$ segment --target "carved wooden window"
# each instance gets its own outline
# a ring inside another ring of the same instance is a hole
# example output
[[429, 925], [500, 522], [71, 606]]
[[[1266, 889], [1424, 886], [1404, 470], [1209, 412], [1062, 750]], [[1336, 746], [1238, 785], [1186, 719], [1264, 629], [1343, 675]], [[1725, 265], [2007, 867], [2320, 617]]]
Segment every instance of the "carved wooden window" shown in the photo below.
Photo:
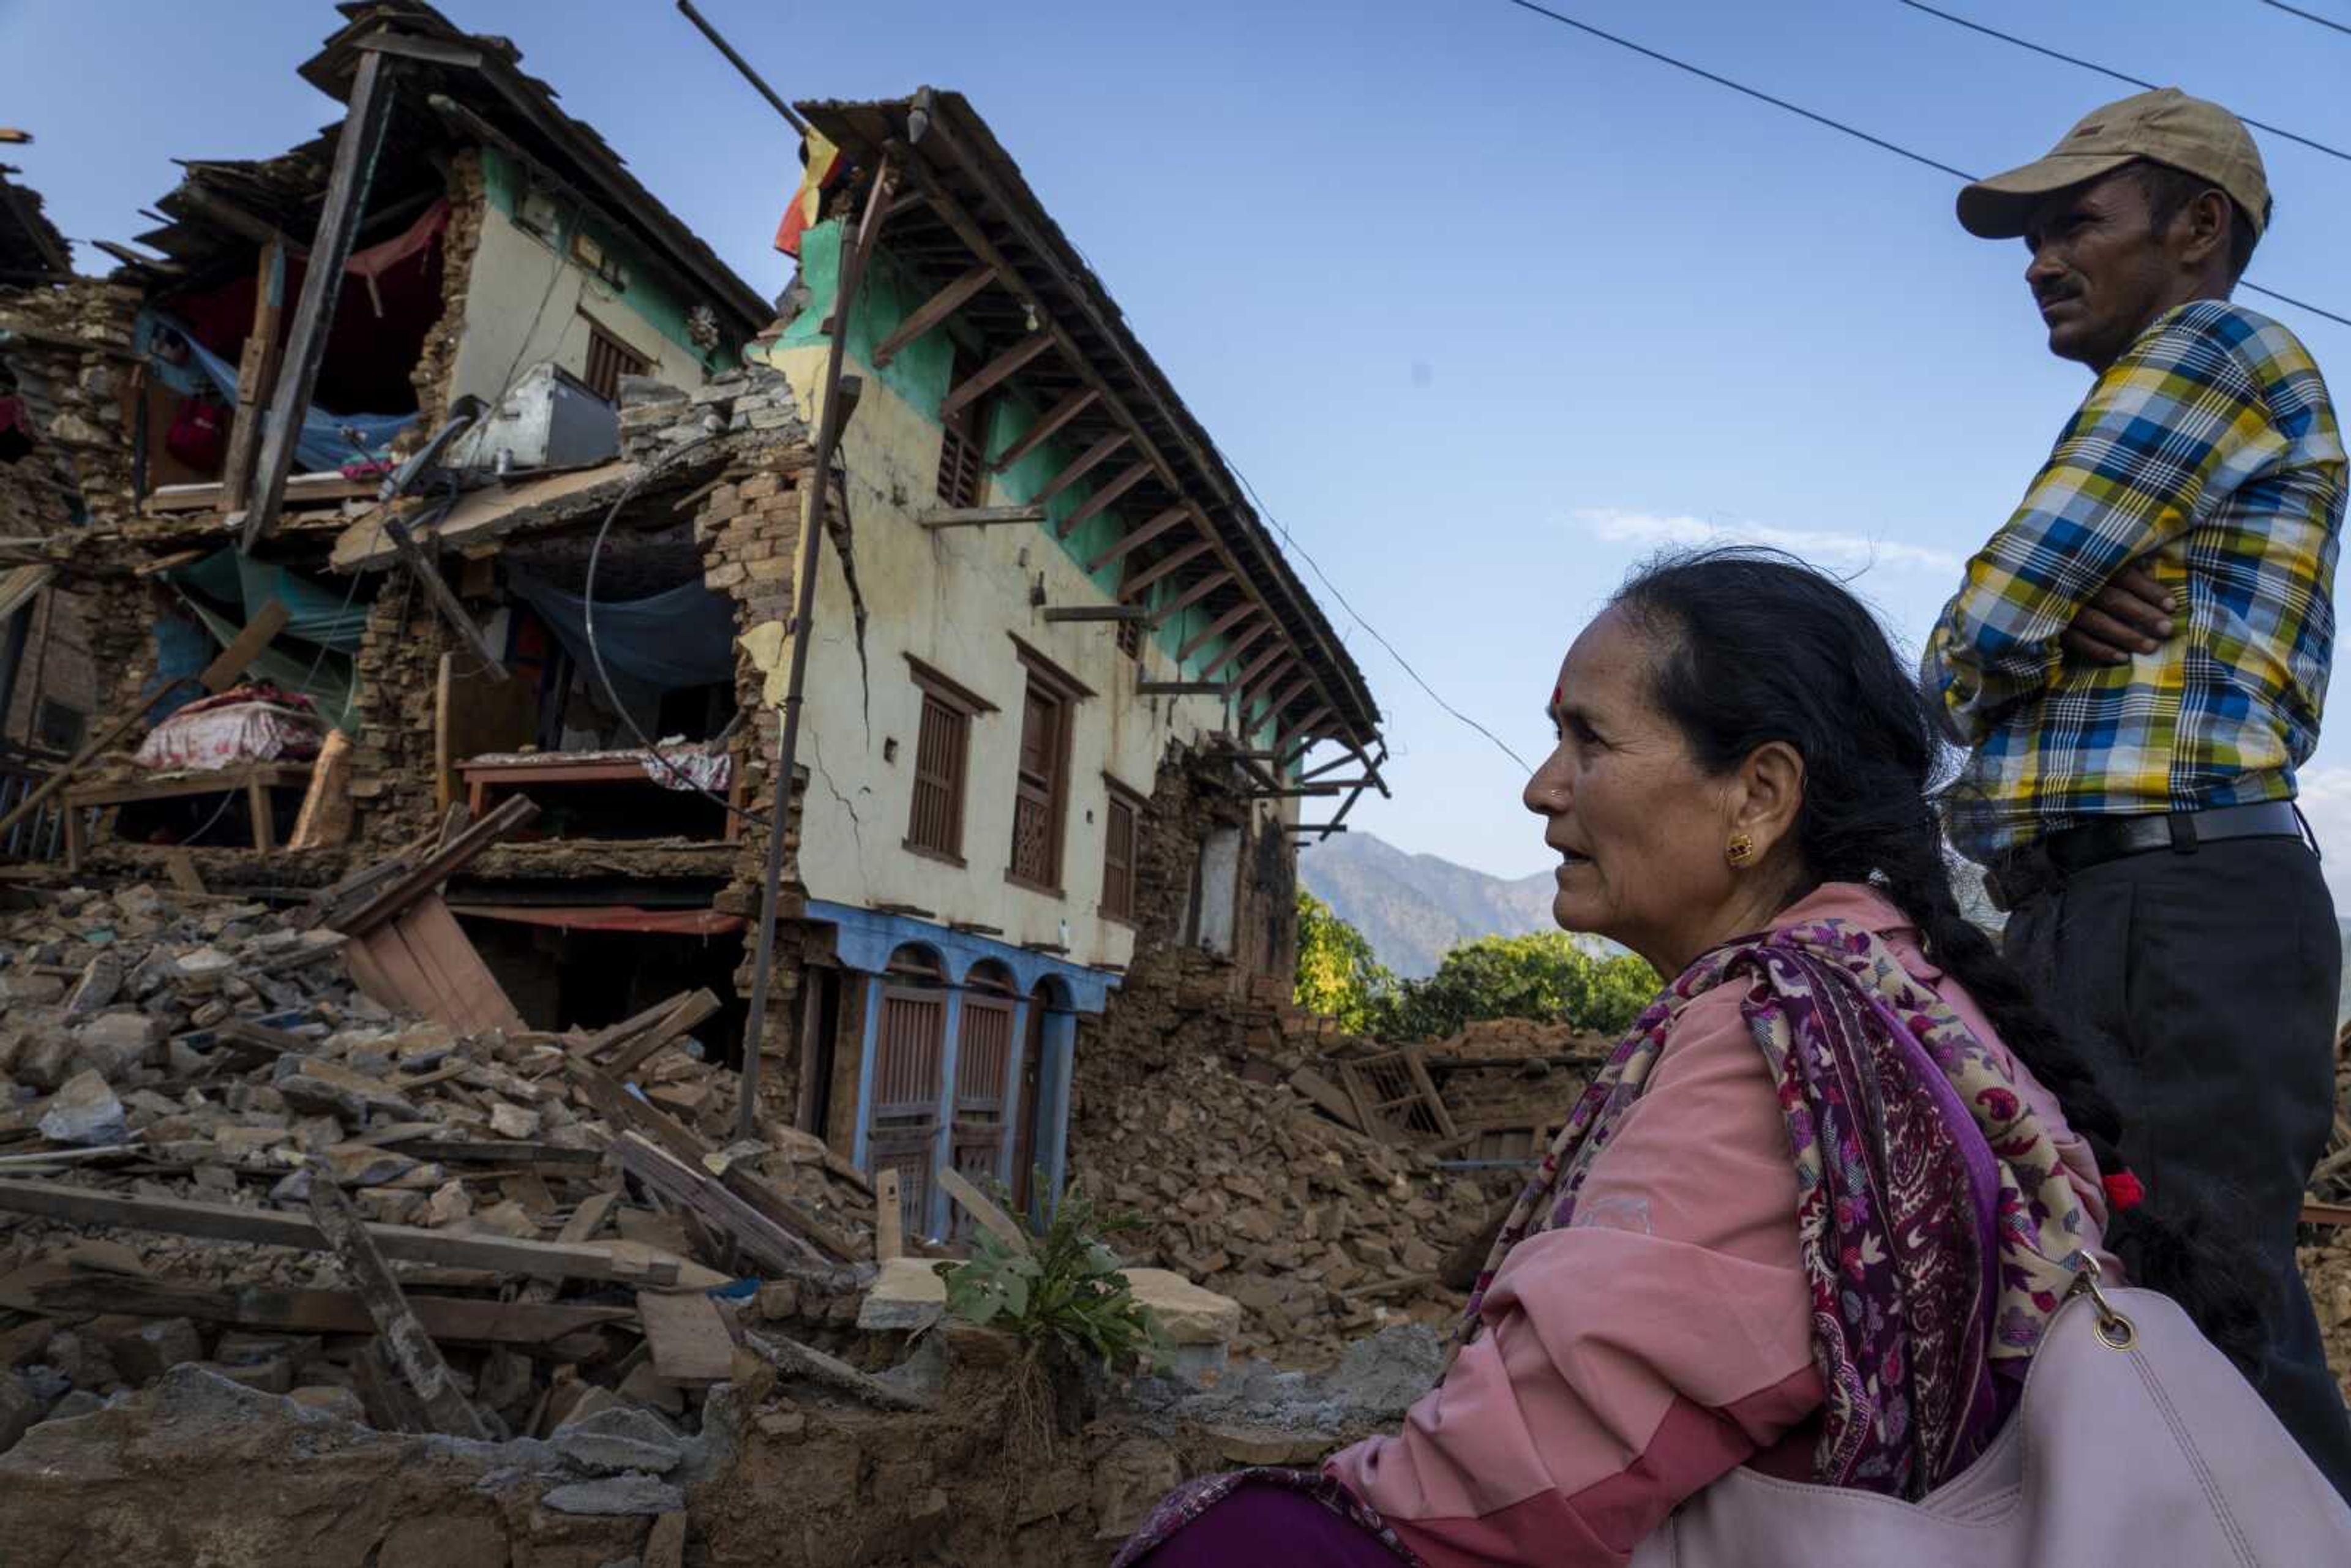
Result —
[[1014, 880], [1051, 891], [1059, 891], [1069, 705], [1067, 698], [1031, 674], [1024, 700], [1009, 873]]
[[651, 361], [590, 322], [588, 353], [583, 382], [591, 392], [607, 402], [618, 403], [620, 379], [624, 375], [641, 375], [648, 372]]
[[994, 711], [994, 706], [910, 655], [908, 662], [922, 700], [914, 761], [910, 820], [904, 847], [915, 852], [947, 859], [961, 866], [971, 721], [976, 715]]
[[1133, 921], [1135, 904], [1135, 868], [1138, 817], [1135, 801], [1115, 784], [1111, 785], [1105, 818], [1104, 879], [1100, 912], [1107, 917], [1123, 921]]

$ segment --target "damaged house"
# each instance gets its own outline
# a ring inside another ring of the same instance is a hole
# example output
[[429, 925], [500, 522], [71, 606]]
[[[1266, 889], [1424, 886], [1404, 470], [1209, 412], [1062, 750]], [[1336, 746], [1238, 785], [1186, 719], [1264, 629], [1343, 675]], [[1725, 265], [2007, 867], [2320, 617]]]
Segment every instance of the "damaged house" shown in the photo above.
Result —
[[[1106, 1009], [1147, 1013], [1179, 989], [1243, 1000], [1290, 981], [1297, 839], [1334, 826], [1384, 759], [1369, 689], [1214, 446], [972, 107], [956, 94], [801, 106], [810, 134], [789, 234], [800, 265], [779, 316], [660, 204], [500, 39], [466, 35], [414, 0], [357, 4], [301, 74], [349, 110], [316, 141], [274, 160], [193, 162], [118, 274], [0, 299], [0, 357], [51, 391], [34, 432], [58, 447], [82, 510], [41, 557], [91, 605], [93, 755], [57, 796], [58, 853], [110, 875], [187, 878], [275, 899], [305, 898], [399, 851], [455, 841], [453, 819], [496, 823], [497, 840], [447, 868], [443, 920], [388, 927], [354, 946], [353, 970], [372, 991], [466, 1028], [549, 1029], [624, 1017], [694, 987], [721, 998], [695, 1036], [706, 1056], [759, 1067], [758, 1099], [868, 1172], [893, 1172], [909, 1234], [948, 1232], [947, 1169], [1042, 1205], [1067, 1177], [1074, 1068]], [[787, 810], [774, 971], [754, 1019], [758, 915], [779, 792]], [[222, 651], [261, 644], [238, 687], [216, 693], [192, 678]], [[775, 788], [782, 712], [799, 710], [790, 789]], [[812, 559], [814, 608], [803, 659], [794, 660], [795, 599]], [[831, 484], [814, 471], [827, 413], [841, 421]], [[845, 340], [837, 410], [824, 408], [835, 332]], [[836, 309], [861, 233], [853, 301]]]

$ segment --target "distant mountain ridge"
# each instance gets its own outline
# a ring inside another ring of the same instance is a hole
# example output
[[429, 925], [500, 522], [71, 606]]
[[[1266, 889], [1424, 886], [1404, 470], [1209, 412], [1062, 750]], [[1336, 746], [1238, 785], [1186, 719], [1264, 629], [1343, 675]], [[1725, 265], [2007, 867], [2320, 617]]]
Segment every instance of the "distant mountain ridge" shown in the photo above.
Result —
[[1434, 973], [1445, 952], [1458, 943], [1492, 935], [1516, 935], [1555, 929], [1550, 914], [1556, 879], [1548, 869], [1515, 880], [1490, 876], [1433, 855], [1408, 853], [1369, 833], [1360, 831], [1333, 837], [1301, 851], [1300, 868], [1303, 885], [1366, 937], [1383, 963], [1401, 976], [1418, 978]]

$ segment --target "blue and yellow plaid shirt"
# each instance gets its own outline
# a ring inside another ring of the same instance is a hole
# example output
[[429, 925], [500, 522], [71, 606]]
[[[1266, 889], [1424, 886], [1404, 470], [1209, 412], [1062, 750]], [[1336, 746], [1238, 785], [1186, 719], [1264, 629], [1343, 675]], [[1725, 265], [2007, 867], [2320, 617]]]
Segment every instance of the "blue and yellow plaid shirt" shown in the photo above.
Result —
[[[2196, 300], [2161, 316], [2095, 384], [2012, 517], [1967, 564], [1964, 583], [1930, 633], [1921, 674], [1951, 737], [1972, 748], [1947, 808], [1954, 844], [1976, 861], [2097, 816], [2189, 810], [2292, 798], [2295, 769], [2315, 747], [2331, 662], [2333, 577], [2346, 500], [2346, 453], [2323, 378], [2301, 342], [2285, 327], [2233, 303]], [[2175, 633], [2156, 651], [2112, 666], [2065, 654], [2059, 637], [2105, 583], [2137, 563], [2179, 600]]]

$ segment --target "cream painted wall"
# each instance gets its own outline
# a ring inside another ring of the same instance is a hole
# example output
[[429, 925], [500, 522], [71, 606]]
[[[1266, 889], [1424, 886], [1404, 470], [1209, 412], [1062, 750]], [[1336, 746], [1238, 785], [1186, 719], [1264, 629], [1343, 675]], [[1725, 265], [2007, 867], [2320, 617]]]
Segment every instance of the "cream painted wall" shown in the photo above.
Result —
[[[939, 924], [964, 921], [1001, 927], [1006, 943], [1063, 943], [1079, 964], [1125, 966], [1132, 956], [1133, 929], [1101, 916], [1109, 776], [1147, 797], [1167, 747], [1225, 728], [1225, 703], [1214, 697], [1140, 696], [1137, 681], [1176, 679], [1172, 659], [1147, 641], [1141, 664], [1117, 650], [1115, 622], [1047, 623], [1029, 600], [1040, 577], [1047, 604], [1101, 604], [1108, 601], [1043, 527], [1031, 524], [926, 531], [913, 517], [933, 504], [941, 429], [871, 377], [842, 441], [857, 570], [869, 615], [862, 674], [847, 583], [831, 545], [820, 549], [816, 641], [811, 644], [799, 762], [810, 770], [800, 833], [800, 873], [813, 897], [864, 906], [898, 903], [933, 912]], [[1025, 672], [1013, 633], [1096, 694], [1075, 705], [1071, 751], [1071, 786], [1063, 839], [1061, 898], [1007, 883]], [[971, 723], [961, 869], [905, 850], [921, 702], [906, 660], [911, 653], [997, 706]], [[769, 361], [788, 376], [814, 429], [824, 350], [774, 349]], [[1295, 802], [1259, 802], [1268, 817]]]
[[590, 320], [648, 361], [652, 373], [678, 387], [697, 388], [709, 378], [695, 356], [638, 316], [621, 294], [580, 267], [558, 256], [549, 244], [518, 226], [493, 202], [485, 206], [479, 246], [471, 270], [453, 395], [471, 394], [488, 400], [500, 394], [511, 380], [549, 358], [573, 376], [584, 375], [590, 340]]

